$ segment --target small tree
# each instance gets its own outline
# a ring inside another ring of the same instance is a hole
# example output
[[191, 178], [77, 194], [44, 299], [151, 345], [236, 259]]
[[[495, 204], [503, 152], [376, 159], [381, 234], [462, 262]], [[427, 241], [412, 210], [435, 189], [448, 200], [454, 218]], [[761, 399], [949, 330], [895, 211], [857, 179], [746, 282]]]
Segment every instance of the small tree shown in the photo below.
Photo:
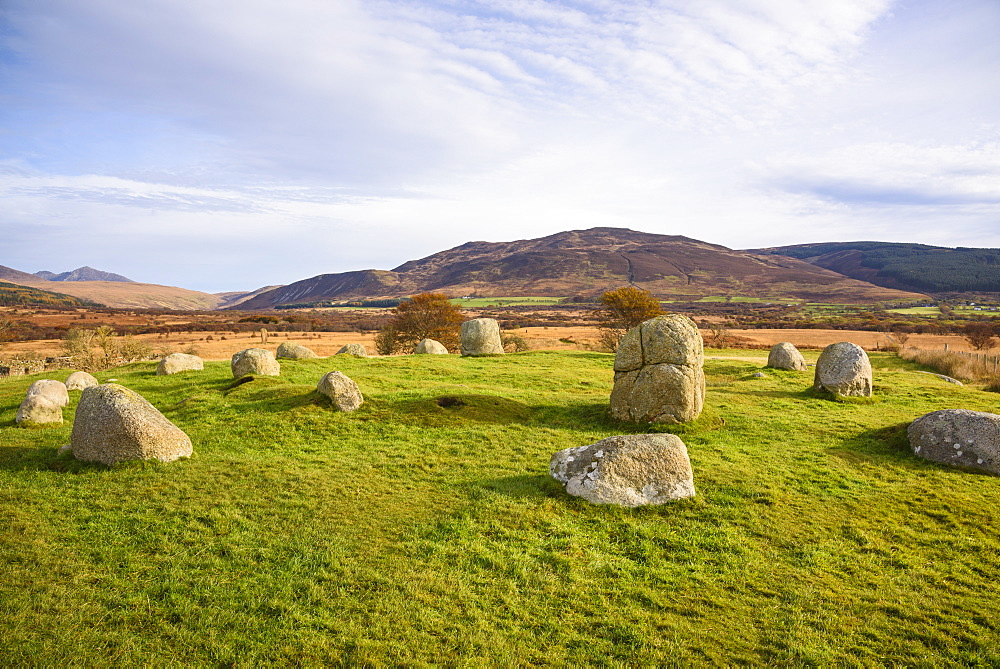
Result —
[[984, 322], [969, 323], [964, 329], [964, 338], [977, 350], [987, 350], [991, 349], [996, 345], [996, 341], [994, 337], [995, 331], [992, 325]]
[[151, 347], [129, 335], [118, 337], [116, 332], [108, 326], [100, 326], [96, 330], [72, 329], [67, 332], [63, 342], [64, 354], [72, 358], [74, 366], [89, 371], [101, 370], [147, 358], [151, 353]]
[[612, 351], [616, 350], [621, 338], [627, 330], [653, 317], [665, 314], [658, 300], [648, 291], [632, 286], [624, 286], [604, 293], [598, 301], [601, 306], [593, 312], [599, 321], [600, 333], [600, 342], [603, 347]]
[[424, 338], [434, 339], [450, 350], [456, 350], [459, 346], [461, 324], [465, 319], [458, 307], [451, 302], [447, 295], [440, 293], [421, 293], [402, 301], [395, 309], [391, 320], [380, 329], [376, 339], [376, 348], [380, 354], [387, 355], [410, 349]]

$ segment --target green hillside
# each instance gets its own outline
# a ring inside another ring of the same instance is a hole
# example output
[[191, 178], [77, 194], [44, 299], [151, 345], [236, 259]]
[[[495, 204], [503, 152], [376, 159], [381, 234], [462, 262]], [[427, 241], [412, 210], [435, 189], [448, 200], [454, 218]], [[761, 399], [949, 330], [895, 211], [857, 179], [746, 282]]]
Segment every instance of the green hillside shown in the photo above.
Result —
[[67, 295], [38, 289], [6, 282], [0, 282], [0, 306], [13, 306], [17, 307], [28, 306], [70, 306], [75, 307], [96, 306], [100, 305]]
[[[441, 355], [282, 361], [282, 376], [234, 385], [227, 362], [207, 362], [205, 371], [157, 378], [153, 362], [97, 373], [140, 392], [192, 437], [195, 457], [169, 464], [88, 465], [56, 452], [69, 441], [76, 391], [61, 428], [15, 428], [13, 416], [33, 377], [0, 380], [0, 656], [8, 666], [530, 666], [1000, 666], [1000, 535], [996, 530], [1000, 479], [932, 465], [913, 456], [906, 443], [905, 426], [922, 413], [947, 407], [995, 410], [997, 395], [946, 383], [888, 355], [874, 355], [875, 396], [871, 402], [839, 403], [810, 394], [810, 373], [771, 371], [754, 379], [764, 360], [708, 359], [706, 412], [695, 425], [675, 428], [689, 447], [698, 495], [694, 499], [632, 510], [590, 504], [567, 495], [547, 471], [553, 451], [651, 427], [612, 422], [606, 413], [614, 358], [606, 353], [532, 352], [480, 360]], [[337, 368], [358, 382], [367, 400], [357, 413], [336, 413], [314, 389], [321, 374]]]

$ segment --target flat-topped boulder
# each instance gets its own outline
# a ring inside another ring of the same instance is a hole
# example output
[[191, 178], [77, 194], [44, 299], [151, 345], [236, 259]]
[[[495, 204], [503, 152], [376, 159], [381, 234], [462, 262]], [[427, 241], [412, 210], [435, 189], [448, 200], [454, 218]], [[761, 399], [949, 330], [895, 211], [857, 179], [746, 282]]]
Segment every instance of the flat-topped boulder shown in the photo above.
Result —
[[870, 361], [865, 351], [859, 346], [850, 342], [838, 342], [825, 347], [817, 361], [813, 388], [841, 396], [871, 397], [873, 377]]
[[947, 409], [928, 413], [913, 421], [907, 431], [911, 450], [918, 456], [936, 463], [1000, 474], [1000, 414], [959, 409]]
[[425, 338], [420, 341], [415, 347], [413, 353], [416, 354], [447, 354], [449, 353], [446, 347], [436, 340]]
[[139, 394], [118, 384], [107, 383], [83, 390], [73, 424], [70, 449], [77, 459], [102, 463], [109, 465], [128, 460], [155, 459], [166, 463], [192, 454], [192, 445], [189, 437]]
[[202, 371], [204, 368], [204, 362], [200, 357], [195, 355], [182, 353], [173, 353], [162, 358], [157, 366], [156, 375], [170, 375], [187, 371]]
[[614, 385], [610, 400], [612, 416], [618, 420], [638, 422], [665, 423], [688, 422], [698, 417], [703, 409], [705, 388], [703, 343], [696, 325], [690, 318], [675, 314], [652, 318], [625, 333], [616, 351]]
[[463, 322], [461, 326], [461, 336], [460, 351], [462, 356], [471, 357], [503, 355], [505, 352], [501, 340], [499, 322], [491, 318], [478, 318]]
[[276, 359], [313, 359], [321, 357], [311, 349], [303, 345], [287, 342], [283, 342], [278, 346], [276, 354]]
[[339, 349], [337, 353], [338, 355], [343, 354], [353, 355], [359, 357], [368, 357], [368, 352], [365, 346], [359, 343], [350, 343]]
[[807, 371], [807, 364], [801, 353], [792, 343], [787, 342], [783, 342], [775, 345], [771, 348], [768, 357], [767, 367], [771, 368], [798, 371]]
[[340, 411], [349, 412], [358, 409], [363, 403], [363, 397], [356, 383], [340, 371], [333, 371], [324, 375], [320, 380], [317, 386], [318, 391], [330, 399], [334, 407]]
[[99, 383], [95, 377], [88, 373], [83, 371], [75, 371], [70, 374], [65, 383], [68, 390], [82, 390], [88, 387], [99, 385]]
[[269, 350], [256, 348], [251, 348], [239, 352], [233, 355], [231, 361], [231, 368], [234, 378], [240, 378], [247, 375], [262, 376], [280, 376], [280, 365]]
[[565, 485], [567, 493], [597, 504], [613, 504], [627, 507], [660, 504], [676, 499], [695, 496], [693, 475], [686, 447], [678, 436], [670, 434], [615, 435], [590, 445], [564, 449], [554, 454], [550, 463], [550, 474]]

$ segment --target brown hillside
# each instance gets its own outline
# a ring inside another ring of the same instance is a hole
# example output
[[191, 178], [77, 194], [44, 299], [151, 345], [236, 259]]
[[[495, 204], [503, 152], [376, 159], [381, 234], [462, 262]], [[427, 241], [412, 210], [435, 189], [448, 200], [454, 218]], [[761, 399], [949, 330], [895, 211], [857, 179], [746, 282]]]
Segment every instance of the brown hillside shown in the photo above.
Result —
[[283, 304], [366, 298], [399, 297], [433, 289], [457, 296], [476, 293], [493, 297], [527, 295], [592, 296], [630, 281], [660, 297], [693, 299], [716, 295], [750, 295], [768, 298], [789, 297], [813, 301], [856, 302], [923, 299], [924, 295], [875, 286], [795, 259], [742, 252], [681, 236], [660, 235], [615, 228], [595, 228], [588, 230], [564, 232], [537, 239], [499, 243], [472, 242], [417, 260], [407, 262], [390, 271], [366, 270], [317, 276], [262, 294], [241, 304], [240, 309], [264, 309]]

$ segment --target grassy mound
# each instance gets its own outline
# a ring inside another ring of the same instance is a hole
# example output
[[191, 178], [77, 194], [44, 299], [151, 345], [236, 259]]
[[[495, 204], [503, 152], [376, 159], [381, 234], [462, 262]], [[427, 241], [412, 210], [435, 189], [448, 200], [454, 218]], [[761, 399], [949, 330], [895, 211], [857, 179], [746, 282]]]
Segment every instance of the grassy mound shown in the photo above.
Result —
[[[16, 408], [35, 376], [0, 381], [0, 656], [10, 665], [121, 664], [618, 664], [999, 664], [1000, 654], [998, 498], [1000, 479], [934, 466], [910, 455], [904, 429], [914, 417], [942, 408], [997, 409], [994, 395], [946, 383], [894, 358], [874, 356], [876, 395], [870, 404], [839, 403], [811, 395], [811, 373], [768, 371], [741, 359], [707, 361], [708, 407], [700, 421], [676, 429], [690, 449], [698, 497], [636, 510], [596, 506], [568, 496], [547, 473], [553, 451], [651, 427], [609, 420], [612, 355], [537, 351], [499, 358], [465, 359], [449, 356], [282, 361], [282, 376], [234, 384], [227, 363], [207, 363], [205, 371], [157, 378], [154, 363], [139, 363], [103, 373], [142, 394], [192, 437], [195, 456], [170, 464], [143, 462], [107, 467], [78, 462], [55, 451], [69, 441], [76, 391], [62, 427], [26, 430], [13, 425]], [[354, 414], [337, 413], [314, 388], [320, 375], [338, 368], [359, 383], [367, 403]]]

